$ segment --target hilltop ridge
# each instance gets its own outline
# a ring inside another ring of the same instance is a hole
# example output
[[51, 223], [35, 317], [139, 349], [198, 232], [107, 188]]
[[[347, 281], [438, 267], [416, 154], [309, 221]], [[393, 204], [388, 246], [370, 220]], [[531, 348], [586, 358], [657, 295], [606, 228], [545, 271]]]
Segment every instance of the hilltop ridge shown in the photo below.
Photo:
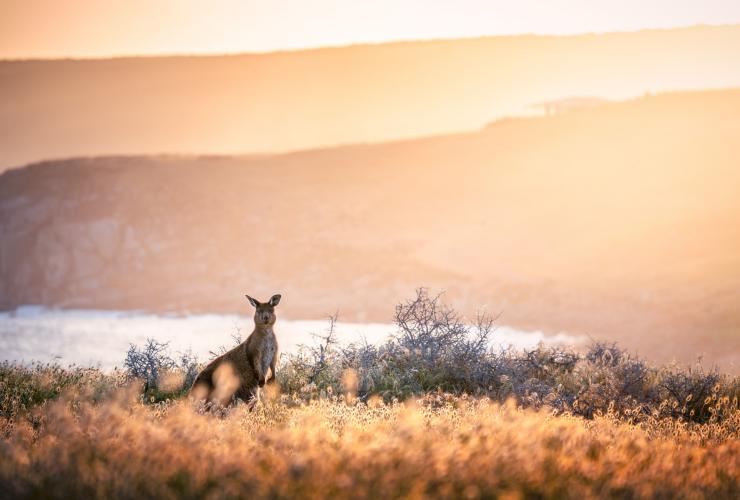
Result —
[[524, 111], [533, 103], [577, 94], [619, 99], [656, 91], [740, 86], [740, 26], [718, 26], [592, 35], [558, 36], [514, 36], [364, 45], [290, 52], [205, 56], [138, 57], [84, 60], [25, 60], [0, 62], [0, 170], [45, 159], [85, 155], [178, 154], [224, 154], [291, 151], [347, 143], [384, 141], [477, 129], [490, 120]]

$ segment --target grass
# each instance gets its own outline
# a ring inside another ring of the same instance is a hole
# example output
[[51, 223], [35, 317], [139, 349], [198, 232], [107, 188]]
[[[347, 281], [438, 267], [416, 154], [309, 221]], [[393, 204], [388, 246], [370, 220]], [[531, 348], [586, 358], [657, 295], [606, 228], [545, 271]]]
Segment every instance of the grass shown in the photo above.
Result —
[[0, 363], [0, 496], [21, 498], [42, 497], [139, 498], [143, 497], [352, 498], [740, 498], [740, 384], [738, 379], [699, 367], [651, 366], [613, 345], [595, 344], [584, 354], [545, 345], [527, 352], [491, 351], [485, 342], [494, 331], [492, 318], [480, 318], [471, 326], [422, 289], [415, 298], [397, 307], [398, 335], [381, 346], [338, 344], [333, 336], [333, 321], [318, 342], [283, 360], [270, 396], [252, 411], [239, 402], [226, 408], [207, 408], [184, 397], [195, 370], [192, 355], [172, 358], [162, 344], [151, 341], [126, 353], [125, 371], [107, 373], [91, 368]]
[[555, 497], [560, 498], [736, 498], [740, 493], [740, 414], [736, 412], [723, 422], [702, 424], [657, 418], [635, 425], [608, 411], [591, 419], [521, 408], [513, 400], [502, 405], [488, 399], [440, 394], [386, 405], [379, 397], [364, 403], [342, 395], [309, 401], [282, 396], [250, 412], [242, 404], [218, 414], [200, 412], [184, 400], [141, 405], [137, 391], [122, 392], [104, 404], [72, 404], [64, 398], [47, 405], [36, 415], [37, 423], [3, 420], [0, 447], [0, 487], [9, 497], [127, 497], [368, 498], [401, 497], [476, 498], [502, 496], [513, 498]]

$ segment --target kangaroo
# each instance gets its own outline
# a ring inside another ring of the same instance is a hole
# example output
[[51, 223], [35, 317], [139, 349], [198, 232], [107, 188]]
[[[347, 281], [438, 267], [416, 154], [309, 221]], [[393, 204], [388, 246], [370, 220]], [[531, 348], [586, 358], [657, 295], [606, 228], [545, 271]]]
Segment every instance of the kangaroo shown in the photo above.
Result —
[[191, 389], [191, 394], [198, 398], [224, 405], [236, 398], [253, 403], [259, 398], [260, 389], [268, 382], [274, 383], [278, 352], [278, 344], [273, 328], [276, 320], [275, 309], [281, 298], [281, 294], [274, 294], [267, 303], [262, 303], [248, 295], [246, 297], [255, 310], [254, 316], [255, 328], [246, 340], [233, 349], [211, 361], [197, 376]]

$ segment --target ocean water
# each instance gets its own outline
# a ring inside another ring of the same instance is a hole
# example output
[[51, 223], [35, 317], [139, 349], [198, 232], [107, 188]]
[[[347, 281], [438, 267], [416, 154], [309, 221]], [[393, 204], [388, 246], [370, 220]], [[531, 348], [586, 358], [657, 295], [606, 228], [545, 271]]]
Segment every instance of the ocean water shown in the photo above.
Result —
[[[121, 366], [130, 343], [140, 345], [150, 338], [169, 343], [170, 354], [191, 350], [202, 361], [208, 360], [222, 346], [231, 349], [235, 344], [235, 337], [245, 339], [252, 332], [253, 324], [251, 316], [220, 314], [179, 315], [154, 314], [132, 311], [121, 311], [50, 309], [38, 306], [24, 306], [12, 311], [0, 312], [0, 359], [22, 363], [58, 361], [62, 364], [74, 364], [86, 366], [98, 366], [106, 370]], [[311, 345], [315, 340], [315, 334], [324, 334], [329, 326], [328, 320], [291, 320], [278, 318], [275, 329], [282, 353], [294, 352], [302, 345]], [[532, 348], [539, 343], [576, 345], [583, 342], [584, 338], [563, 333], [548, 335], [538, 331], [521, 331], [505, 326], [498, 326], [491, 340], [494, 347]], [[340, 343], [363, 342], [378, 344], [396, 331], [395, 325], [379, 323], [354, 323], [338, 322], [335, 330]]]

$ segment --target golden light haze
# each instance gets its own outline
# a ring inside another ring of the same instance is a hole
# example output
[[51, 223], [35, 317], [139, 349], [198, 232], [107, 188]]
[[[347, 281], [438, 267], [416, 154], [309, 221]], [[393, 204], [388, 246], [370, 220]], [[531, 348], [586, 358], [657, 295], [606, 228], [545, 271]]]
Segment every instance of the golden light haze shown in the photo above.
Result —
[[[0, 0], [0, 493], [8, 498], [531, 498], [740, 499], [740, 0]], [[252, 297], [278, 305], [276, 321]]]
[[[740, 201], [740, 28], [740, 24], [601, 34], [524, 35], [390, 43], [255, 54], [126, 57], [85, 60], [17, 60], [0, 62], [0, 172], [0, 203], [0, 309], [32, 304], [69, 308], [218, 312], [242, 311], [242, 287], [286, 294], [286, 318], [315, 319], [339, 308], [345, 320], [386, 322], [389, 307], [420, 285], [446, 291], [465, 315], [484, 305], [503, 312], [503, 324], [520, 329], [571, 333], [619, 343], [659, 360], [690, 360], [702, 352], [710, 363], [732, 366], [740, 349]], [[256, 50], [362, 41], [368, 32], [380, 40], [453, 34], [432, 27], [458, 28], [470, 36], [500, 19], [510, 31], [551, 31], [656, 26], [674, 22], [731, 20], [738, 3], [674, 4], [622, 2], [618, 9], [600, 2], [543, 3], [528, 17], [520, 4], [489, 4], [425, 2], [425, 9], [366, 4], [351, 12], [343, 5], [271, 3], [203, 4], [142, 2], [5, 5], [3, 48], [12, 40], [30, 54], [49, 49], [66, 55]], [[537, 102], [587, 97], [606, 99], [595, 105], [550, 116], [525, 116]]]
[[108, 60], [0, 61], [0, 170], [44, 159], [97, 155], [180, 153], [197, 154], [232, 154], [278, 152], [363, 142], [375, 142], [477, 129], [502, 116], [532, 112], [532, 103], [575, 96], [623, 99], [663, 91], [740, 87], [740, 25], [721, 27], [699, 27], [597, 35], [492, 37], [475, 39], [397, 43], [251, 55], [123, 58]]
[[0, 58], [106, 57], [120, 55], [257, 52], [403, 40], [469, 37], [531, 33], [546, 34], [564, 34], [636, 30], [706, 24], [740, 23], [740, 2], [732, 0], [675, 1], [667, 0], [625, 0], [618, 2], [607, 0], [564, 0], [550, 1], [472, 0], [448, 1], [430, 0], [394, 1], [291, 0], [278, 2], [229, 0], [206, 1], [186, 0], [34, 0], [3, 0], [0, 4]]
[[233, 291], [247, 284], [265, 295], [278, 290], [291, 299], [280, 306], [286, 318], [319, 318], [338, 309], [346, 321], [388, 322], [388, 308], [420, 286], [447, 290], [449, 300], [471, 318], [481, 305], [502, 314], [502, 323], [528, 331], [569, 332], [617, 342], [652, 359], [692, 361], [697, 352], [706, 353], [708, 362], [730, 367], [740, 351], [740, 231], [740, 177], [736, 168], [740, 150], [740, 89], [666, 94], [618, 102], [556, 116], [507, 119], [473, 132], [370, 145], [357, 145], [275, 155], [231, 156], [140, 156], [69, 159], [8, 171], [0, 179], [0, 220], [4, 221], [3, 270], [0, 280], [0, 308], [41, 303], [70, 308], [227, 312], [243, 310], [244, 296]]

